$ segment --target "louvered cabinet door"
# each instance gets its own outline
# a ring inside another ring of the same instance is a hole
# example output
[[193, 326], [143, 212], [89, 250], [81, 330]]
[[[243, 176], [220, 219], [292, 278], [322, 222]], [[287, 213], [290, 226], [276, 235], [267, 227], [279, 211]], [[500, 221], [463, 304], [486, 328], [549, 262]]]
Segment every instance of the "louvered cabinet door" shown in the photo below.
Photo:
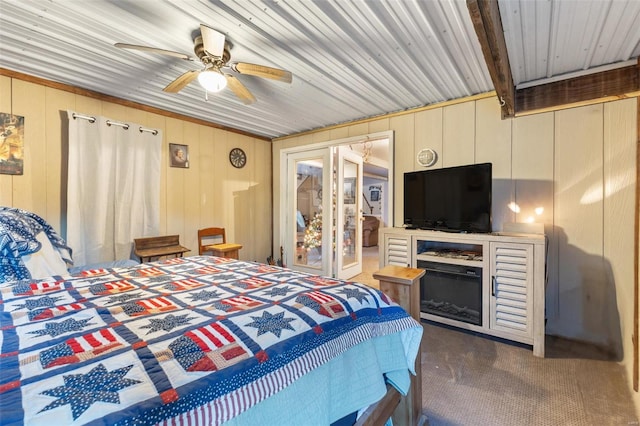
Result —
[[384, 234], [384, 241], [383, 266], [390, 265], [409, 267], [411, 266], [411, 235]]
[[533, 335], [533, 244], [520, 244], [497, 242], [491, 242], [491, 299], [490, 309], [491, 329], [524, 337], [523, 343], [532, 343]]

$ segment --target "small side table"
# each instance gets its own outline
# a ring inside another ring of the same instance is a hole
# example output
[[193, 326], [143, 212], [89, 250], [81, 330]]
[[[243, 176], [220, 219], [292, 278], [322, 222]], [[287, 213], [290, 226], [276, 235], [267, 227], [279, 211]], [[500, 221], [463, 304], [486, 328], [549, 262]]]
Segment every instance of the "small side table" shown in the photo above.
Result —
[[236, 259], [239, 259], [239, 250], [243, 247], [241, 244], [229, 243], [220, 243], [222, 244], [217, 244], [205, 246], [205, 250], [211, 250], [214, 256]]
[[[416, 321], [420, 322], [420, 278], [425, 274], [425, 270], [398, 266], [388, 265], [373, 274], [373, 278], [379, 280], [381, 290], [407, 311]], [[392, 417], [393, 423], [400, 425], [415, 425], [428, 424], [422, 413], [421, 374], [421, 350], [419, 350], [415, 363], [416, 376], [412, 378], [410, 388], [406, 397], [402, 397], [398, 406]]]

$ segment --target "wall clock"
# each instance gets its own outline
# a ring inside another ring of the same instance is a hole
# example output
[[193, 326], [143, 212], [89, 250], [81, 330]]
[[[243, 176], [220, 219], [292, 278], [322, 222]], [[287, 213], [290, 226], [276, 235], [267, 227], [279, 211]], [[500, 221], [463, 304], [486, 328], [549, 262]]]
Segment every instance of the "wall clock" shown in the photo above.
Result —
[[246, 160], [247, 160], [245, 152], [240, 148], [232, 148], [229, 154], [229, 158], [230, 162], [233, 166], [237, 168], [241, 168], [245, 166], [246, 164]]
[[417, 155], [417, 163], [425, 167], [429, 167], [434, 165], [437, 161], [437, 153], [432, 149], [427, 148], [419, 151]]

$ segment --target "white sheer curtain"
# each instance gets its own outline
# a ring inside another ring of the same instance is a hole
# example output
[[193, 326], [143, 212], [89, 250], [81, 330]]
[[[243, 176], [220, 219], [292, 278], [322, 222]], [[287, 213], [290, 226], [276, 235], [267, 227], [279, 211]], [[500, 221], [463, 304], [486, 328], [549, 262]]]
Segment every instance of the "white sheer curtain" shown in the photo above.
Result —
[[[157, 235], [159, 231], [160, 166], [162, 134], [159, 130], [153, 133], [134, 123], [121, 123], [97, 115], [88, 120], [88, 116], [68, 111], [69, 129], [67, 208], [67, 242], [73, 251], [74, 265], [81, 265], [130, 258], [133, 239], [139, 237]], [[127, 129], [119, 124], [128, 124]]]

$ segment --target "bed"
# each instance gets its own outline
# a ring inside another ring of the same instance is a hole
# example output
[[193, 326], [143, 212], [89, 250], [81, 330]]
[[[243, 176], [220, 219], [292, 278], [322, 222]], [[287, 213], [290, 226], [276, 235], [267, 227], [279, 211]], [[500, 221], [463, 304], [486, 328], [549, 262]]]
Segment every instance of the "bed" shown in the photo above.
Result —
[[331, 424], [378, 401], [386, 394], [388, 383], [404, 394], [408, 388], [423, 328], [383, 293], [362, 284], [307, 274], [271, 265], [207, 256], [194, 256], [124, 267], [87, 269], [36, 279], [22, 278], [0, 284], [0, 421], [3, 425], [158, 424], [172, 425]]

